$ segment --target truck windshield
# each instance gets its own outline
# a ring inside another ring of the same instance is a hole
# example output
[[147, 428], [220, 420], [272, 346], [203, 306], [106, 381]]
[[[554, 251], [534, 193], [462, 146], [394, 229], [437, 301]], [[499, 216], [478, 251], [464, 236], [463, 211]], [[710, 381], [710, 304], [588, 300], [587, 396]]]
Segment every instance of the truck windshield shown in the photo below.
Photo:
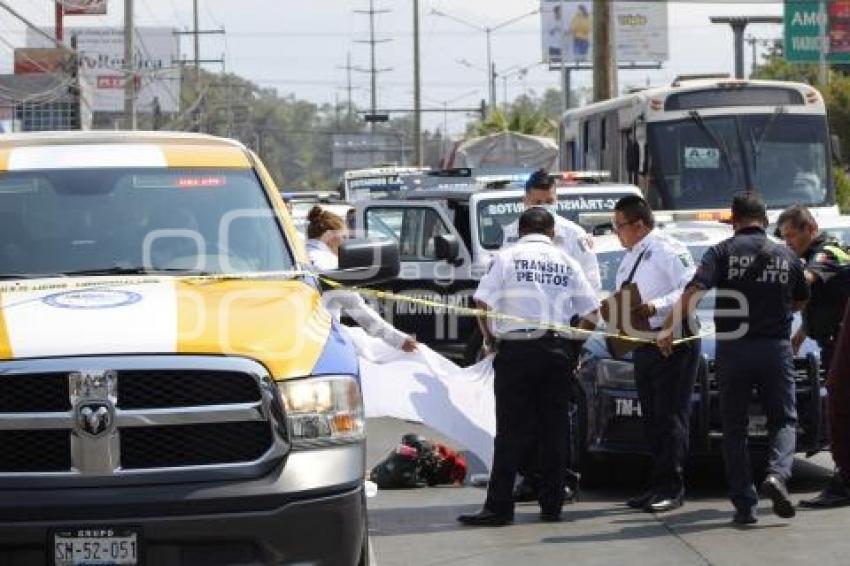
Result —
[[648, 127], [652, 174], [649, 196], [653, 208], [669, 210], [709, 208], [727, 208], [734, 193], [748, 188], [748, 180], [761, 195], [769, 208], [783, 208], [792, 204], [803, 204], [809, 206], [831, 206], [834, 202], [829, 165], [830, 159], [827, 124], [824, 116], [787, 114], [779, 109], [773, 113], [703, 117], [696, 113], [684, 120], [652, 123]]
[[117, 169], [102, 168], [11, 172], [0, 175], [0, 276], [7, 278], [18, 276], [46, 276], [82, 272], [173, 272], [236, 273], [282, 271], [292, 269], [293, 262], [284, 237], [269, 201], [254, 172], [249, 170], [175, 169]]
[[[517, 220], [525, 208], [520, 196], [491, 198], [479, 201], [477, 208], [479, 237], [482, 247], [486, 249], [497, 249], [501, 247], [503, 236], [503, 227]], [[577, 189], [575, 194], [564, 193], [558, 192], [558, 214], [563, 217], [574, 222], [578, 222], [580, 213], [601, 212], [608, 212], [613, 210], [616, 203], [622, 196], [633, 193], [625, 191], [597, 192], [593, 194], [580, 194]]]

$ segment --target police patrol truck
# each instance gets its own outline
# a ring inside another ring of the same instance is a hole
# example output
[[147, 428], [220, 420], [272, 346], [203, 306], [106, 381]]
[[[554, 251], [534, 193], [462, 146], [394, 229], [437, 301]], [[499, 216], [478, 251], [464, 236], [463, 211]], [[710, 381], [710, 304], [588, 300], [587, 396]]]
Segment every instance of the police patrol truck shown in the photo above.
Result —
[[[355, 202], [356, 227], [371, 238], [388, 238], [399, 243], [401, 266], [399, 277], [382, 285], [382, 289], [429, 302], [388, 301], [381, 305], [384, 317], [402, 331], [416, 336], [418, 340], [448, 355], [470, 362], [478, 355], [481, 339], [475, 319], [450, 312], [446, 308], [453, 306], [472, 307], [472, 296], [493, 255], [503, 244], [503, 227], [516, 220], [523, 210], [524, 189], [509, 188], [486, 190], [480, 182], [448, 188], [400, 191], [396, 199]], [[559, 215], [578, 222], [580, 213], [610, 213], [618, 199], [628, 194], [639, 194], [639, 189], [631, 185], [580, 181], [581, 174], [559, 176], [558, 199]]]

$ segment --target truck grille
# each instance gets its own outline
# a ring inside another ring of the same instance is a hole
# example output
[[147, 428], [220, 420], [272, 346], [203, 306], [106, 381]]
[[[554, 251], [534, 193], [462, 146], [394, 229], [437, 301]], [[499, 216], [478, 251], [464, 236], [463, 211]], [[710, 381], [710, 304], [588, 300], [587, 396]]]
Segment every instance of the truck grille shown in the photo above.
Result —
[[140, 409], [212, 405], [257, 402], [261, 396], [254, 377], [241, 372], [200, 370], [120, 370], [118, 374], [118, 399], [117, 406], [121, 409]]
[[69, 394], [69, 382], [67, 373], [54, 372], [35, 374], [13, 374], [0, 376], [0, 413], [49, 412], [69, 411], [71, 408]]
[[43, 472], [59, 472], [68, 471], [71, 466], [70, 437], [70, 430], [58, 430], [12, 430], [0, 431], [0, 473]]
[[239, 422], [234, 423], [170, 426], [128, 429], [121, 432], [121, 462], [125, 469], [161, 468], [196, 465], [225, 464], [256, 460], [266, 452], [271, 444], [271, 430], [266, 422]]
[[[198, 356], [137, 356], [133, 357], [74, 358], [0, 363], [0, 483], [23, 474], [50, 474], [50, 478], [74, 476], [93, 477], [116, 476], [136, 477], [156, 481], [155, 474], [163, 475], [163, 481], [174, 481], [174, 474], [193, 470], [193, 478], [201, 478], [196, 467], [203, 466], [202, 472], [212, 472], [211, 479], [258, 470], [280, 459], [288, 448], [284, 413], [275, 386], [263, 367], [248, 359]], [[215, 475], [216, 465], [223, 475]]]

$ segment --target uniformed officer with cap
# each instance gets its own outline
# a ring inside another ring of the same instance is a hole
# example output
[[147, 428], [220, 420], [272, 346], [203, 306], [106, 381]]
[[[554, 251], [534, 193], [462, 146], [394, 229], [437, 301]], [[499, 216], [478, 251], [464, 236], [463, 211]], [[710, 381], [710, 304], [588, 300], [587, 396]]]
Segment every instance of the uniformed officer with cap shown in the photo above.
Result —
[[[587, 279], [595, 291], [599, 292], [601, 288], [600, 272], [597, 259], [593, 249], [592, 239], [582, 227], [558, 214], [558, 199], [553, 178], [546, 169], [539, 169], [530, 175], [525, 184], [525, 194], [523, 201], [526, 208], [537, 207], [542, 207], [551, 213], [555, 219], [555, 235], [553, 239], [554, 244], [559, 247], [569, 256], [578, 262]], [[503, 243], [502, 248], [515, 244], [520, 238], [517, 220], [503, 227]]]
[[[796, 353], [806, 336], [816, 340], [820, 349], [821, 364], [828, 375], [848, 296], [848, 283], [842, 274], [850, 268], [850, 256], [838, 240], [819, 230], [817, 222], [809, 210], [801, 205], [794, 205], [783, 211], [777, 221], [777, 232], [804, 263], [806, 280], [810, 285], [811, 297], [803, 312], [803, 323], [792, 338], [792, 345]], [[802, 506], [825, 508], [850, 504], [850, 471], [837, 468], [831, 482], [822, 492], [813, 498], [801, 502]], [[828, 397], [829, 407], [830, 429], [835, 430], [846, 423], [838, 423], [838, 416], [847, 411], [834, 403], [840, 397], [831, 391]], [[842, 450], [840, 439], [846, 437], [838, 432], [832, 435], [831, 447], [834, 454]]]
[[731, 498], [735, 508], [733, 523], [745, 525], [757, 522], [754, 512], [758, 499], [752, 478], [747, 441], [749, 408], [754, 384], [758, 384], [760, 400], [767, 417], [769, 447], [767, 476], [761, 486], [762, 492], [772, 500], [774, 513], [783, 518], [794, 517], [795, 511], [785, 486], [790, 477], [795, 449], [797, 416], [792, 346], [790, 340], [792, 312], [803, 307], [809, 295], [801, 264], [791, 250], [770, 240], [765, 233], [767, 220], [764, 202], [753, 191], [736, 194], [732, 202], [732, 223], [736, 234], [706, 251], [694, 277], [665, 321], [657, 340], [659, 348], [667, 355], [673, 350], [674, 331], [684, 318], [694, 310], [699, 299], [709, 289], [718, 288], [715, 304], [716, 352], [716, 373], [719, 386], [723, 432], [723, 452]]
[[[645, 345], [636, 349], [633, 354], [636, 381], [645, 433], [653, 460], [649, 489], [643, 494], [628, 500], [629, 507], [655, 513], [669, 511], [682, 506], [684, 493], [683, 466], [688, 453], [691, 400], [699, 362], [700, 341], [695, 339], [674, 347], [671, 356], [663, 356], [654, 345]], [[632, 313], [632, 328], [659, 329], [669, 311], [695, 273], [695, 262], [684, 244], [655, 228], [653, 213], [646, 201], [636, 194], [622, 197], [615, 205], [614, 226], [620, 242], [627, 250], [615, 275], [618, 290], [631, 283], [636, 284], [642, 301]]]
[[575, 369], [576, 359], [568, 334], [551, 330], [552, 326], [568, 326], [574, 318], [581, 317], [583, 328], [592, 328], [598, 304], [596, 296], [577, 262], [552, 243], [555, 232], [555, 218], [543, 208], [533, 207], [522, 213], [518, 225], [520, 238], [516, 244], [496, 254], [488, 273], [483, 277], [474, 297], [479, 308], [524, 319], [520, 321], [479, 317], [479, 323], [487, 343], [500, 339], [493, 365], [495, 373], [496, 429], [493, 460], [486, 502], [479, 513], [459, 516], [459, 522], [467, 525], [498, 526], [511, 523], [514, 511], [513, 488], [518, 466], [527, 446], [535, 442], [537, 433], [549, 449], [543, 453], [543, 483], [539, 497], [542, 521], [556, 521], [560, 519], [564, 496], [567, 439], [569, 432], [567, 416], [569, 381]]

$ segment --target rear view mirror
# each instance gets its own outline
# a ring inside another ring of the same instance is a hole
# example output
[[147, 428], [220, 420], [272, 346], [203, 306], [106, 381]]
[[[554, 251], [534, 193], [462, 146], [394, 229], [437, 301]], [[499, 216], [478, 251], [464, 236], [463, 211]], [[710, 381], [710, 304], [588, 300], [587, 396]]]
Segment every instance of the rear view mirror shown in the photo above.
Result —
[[400, 270], [399, 251], [397, 243], [388, 239], [351, 239], [343, 242], [340, 247], [338, 269], [322, 272], [323, 277], [348, 285], [364, 285], [377, 283], [389, 280], [398, 276]]
[[460, 254], [460, 243], [456, 235], [450, 234], [443, 234], [434, 237], [434, 248], [437, 259], [444, 260], [453, 265], [459, 265], [458, 261]]
[[841, 139], [838, 135], [834, 134], [831, 137], [831, 144], [832, 156], [833, 160], [837, 163], [843, 163], [843, 155]]

